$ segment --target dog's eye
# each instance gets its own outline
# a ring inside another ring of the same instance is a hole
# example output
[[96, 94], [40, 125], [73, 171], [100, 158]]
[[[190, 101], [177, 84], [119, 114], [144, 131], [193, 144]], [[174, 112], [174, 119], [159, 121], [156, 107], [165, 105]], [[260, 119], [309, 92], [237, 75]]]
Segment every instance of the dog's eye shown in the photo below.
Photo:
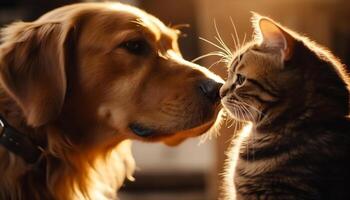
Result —
[[124, 42], [118, 47], [123, 48], [126, 50], [130, 53], [137, 55], [146, 55], [150, 50], [151, 49], [148, 43], [144, 40], [140, 39], [141, 40], [133, 40]]

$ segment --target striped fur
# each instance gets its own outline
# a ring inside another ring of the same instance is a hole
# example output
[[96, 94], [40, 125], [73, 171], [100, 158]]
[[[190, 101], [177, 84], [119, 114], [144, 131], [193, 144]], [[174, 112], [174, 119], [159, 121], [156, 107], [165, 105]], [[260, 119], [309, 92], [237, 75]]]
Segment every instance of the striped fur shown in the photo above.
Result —
[[[345, 67], [329, 52], [309, 40], [265, 17], [255, 16], [254, 21], [256, 30], [260, 39], [248, 44], [244, 47], [245, 51], [233, 59], [234, 65], [230, 66], [228, 79], [221, 91], [223, 105], [232, 117], [240, 121], [251, 121], [252, 125], [249, 135], [234, 145], [239, 146], [239, 150], [229, 152], [230, 164], [227, 173], [233, 176], [226, 178], [225, 189], [228, 196], [224, 199], [253, 200], [342, 200], [350, 198], [350, 186], [348, 182], [350, 177], [350, 122], [348, 117], [349, 109], [349, 82]], [[241, 80], [238, 83], [238, 75]]]

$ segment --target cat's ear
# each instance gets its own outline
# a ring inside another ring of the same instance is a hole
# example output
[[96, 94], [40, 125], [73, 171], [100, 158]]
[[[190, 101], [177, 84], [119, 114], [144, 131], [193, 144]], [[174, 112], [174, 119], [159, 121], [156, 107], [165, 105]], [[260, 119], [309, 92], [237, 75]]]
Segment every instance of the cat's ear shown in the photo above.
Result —
[[292, 57], [295, 40], [282, 26], [275, 22], [273, 20], [255, 13], [253, 13], [253, 22], [256, 38], [260, 40], [261, 44], [268, 47], [277, 48], [281, 49], [283, 56], [283, 60], [287, 60], [291, 58]]

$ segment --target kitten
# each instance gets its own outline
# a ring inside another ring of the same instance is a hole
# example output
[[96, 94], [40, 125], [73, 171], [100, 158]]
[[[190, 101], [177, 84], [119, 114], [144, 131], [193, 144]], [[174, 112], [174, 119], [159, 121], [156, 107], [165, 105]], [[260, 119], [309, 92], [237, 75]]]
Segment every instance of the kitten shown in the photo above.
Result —
[[235, 190], [238, 200], [332, 200], [343, 200], [350, 199], [350, 122], [348, 117], [349, 109], [349, 78], [343, 65], [330, 53], [304, 37], [284, 27], [268, 18], [255, 15], [253, 21], [257, 38], [240, 49], [229, 67], [228, 79], [221, 89], [222, 102], [225, 108], [232, 117], [238, 120], [252, 123], [248, 135], [235, 144], [239, 150], [236, 155], [231, 151], [231, 167], [227, 173], [232, 176], [227, 185], [227, 194]]

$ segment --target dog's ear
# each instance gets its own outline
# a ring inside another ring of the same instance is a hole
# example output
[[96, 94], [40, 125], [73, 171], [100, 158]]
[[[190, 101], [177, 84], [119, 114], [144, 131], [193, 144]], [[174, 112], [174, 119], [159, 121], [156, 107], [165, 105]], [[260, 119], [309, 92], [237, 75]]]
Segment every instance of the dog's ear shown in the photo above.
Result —
[[67, 85], [66, 75], [67, 51], [72, 41], [68, 38], [72, 36], [73, 29], [70, 24], [50, 23], [35, 24], [35, 22], [31, 23], [17, 22], [2, 30], [2, 43], [0, 47], [0, 79], [2, 86], [5, 90], [16, 102], [22, 110], [26, 118], [28, 125], [35, 127], [40, 126], [56, 118], [59, 114], [62, 108], [65, 97]]

